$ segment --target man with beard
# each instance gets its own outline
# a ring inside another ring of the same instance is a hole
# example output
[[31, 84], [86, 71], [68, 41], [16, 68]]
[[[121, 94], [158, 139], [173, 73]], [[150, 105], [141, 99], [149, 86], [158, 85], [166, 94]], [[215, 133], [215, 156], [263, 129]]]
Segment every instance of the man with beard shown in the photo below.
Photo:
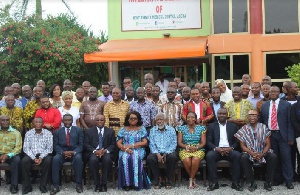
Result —
[[59, 129], [61, 122], [61, 115], [58, 109], [51, 107], [49, 99], [47, 96], [43, 96], [40, 100], [41, 104], [41, 108], [37, 109], [34, 118], [39, 117], [41, 117], [43, 120], [43, 128], [44, 128], [52, 132], [53, 132]]
[[96, 122], [95, 121], [95, 117], [100, 114], [103, 114], [104, 107], [105, 103], [97, 99], [97, 95], [98, 91], [96, 87], [91, 87], [89, 90], [89, 100], [82, 102], [82, 104], [80, 110], [80, 122], [83, 128], [86, 129], [91, 128], [89, 127], [95, 126]]
[[218, 113], [217, 115], [219, 109], [222, 108], [223, 108], [226, 103], [222, 101], [220, 101], [220, 97], [221, 93], [219, 88], [218, 87], [214, 87], [212, 90], [212, 102], [211, 100], [210, 104], [213, 109], [213, 112], [214, 116], [212, 120], [211, 119], [210, 123], [216, 122], [218, 117]]
[[165, 115], [161, 113], [156, 115], [156, 125], [150, 130], [149, 141], [150, 153], [147, 158], [147, 162], [153, 174], [153, 183], [155, 189], [160, 189], [159, 174], [159, 163], [166, 164], [166, 179], [167, 179], [165, 187], [168, 189], [172, 188], [173, 184], [172, 183], [174, 180], [174, 176], [175, 166], [177, 162], [177, 156], [175, 151], [177, 146], [177, 142], [176, 133], [174, 128], [164, 123], [165, 119]]

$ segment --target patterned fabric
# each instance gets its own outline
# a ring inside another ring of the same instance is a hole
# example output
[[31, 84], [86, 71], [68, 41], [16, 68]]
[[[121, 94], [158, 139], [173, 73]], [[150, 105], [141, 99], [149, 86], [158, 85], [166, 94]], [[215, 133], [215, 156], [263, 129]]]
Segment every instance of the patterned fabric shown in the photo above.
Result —
[[169, 125], [174, 127], [174, 128], [182, 124], [181, 116], [182, 114], [182, 105], [178, 102], [174, 100], [175, 101], [169, 102], [168, 102], [162, 105], [161, 108], [160, 112], [164, 113], [166, 117], [166, 118], [165, 122]]
[[102, 114], [103, 114], [103, 111], [105, 103], [101, 101], [97, 100], [96, 101], [92, 101], [88, 100], [83, 102], [82, 103], [80, 110], [80, 115], [83, 115], [83, 118], [86, 124], [89, 128], [96, 125], [96, 123], [95, 119], [97, 115]]
[[50, 107], [46, 110], [42, 108], [38, 109], [36, 112], [34, 117], [41, 117], [43, 119], [43, 123], [46, 124], [51, 124], [55, 130], [59, 129], [61, 122], [61, 115], [58, 109]]
[[105, 104], [104, 111], [104, 115], [106, 120], [105, 122], [105, 126], [108, 127], [109, 127], [109, 118], [119, 118], [120, 120], [120, 127], [115, 126], [111, 127], [115, 132], [115, 136], [119, 135], [118, 134], [119, 129], [124, 126], [125, 117], [129, 111], [129, 107], [130, 107], [129, 103], [127, 101], [121, 100], [122, 101], [118, 104], [117, 104], [113, 101], [111, 101]]
[[160, 131], [158, 128], [158, 126], [154, 126], [150, 131], [149, 140], [149, 146], [151, 153], [165, 153], [169, 154], [175, 152], [177, 145], [177, 139], [175, 130], [173, 127], [166, 125], [164, 131]]
[[[145, 148], [134, 148], [132, 154], [130, 154], [121, 150], [119, 152], [119, 157], [118, 164], [119, 168], [118, 175], [118, 184], [119, 190], [125, 186], [133, 186], [139, 189], [150, 189], [150, 180], [147, 175], [145, 170], [144, 170], [142, 161], [146, 154]], [[122, 145], [131, 145], [135, 143], [140, 142], [142, 139], [147, 138], [147, 133], [146, 129], [142, 126], [139, 130], [133, 131], [127, 131], [123, 126], [118, 133], [117, 141], [122, 139]]]
[[40, 134], [37, 134], [35, 129], [32, 129], [28, 131], [25, 136], [23, 150], [31, 159], [34, 159], [36, 155], [36, 154], [40, 154], [40, 158], [44, 158], [45, 157], [53, 152], [53, 136], [51, 132], [43, 128]]
[[151, 102], [153, 103], [157, 113], [159, 113], [161, 110], [161, 106], [163, 105], [163, 101], [159, 98], [159, 99], [156, 103], [152, 100]]
[[[197, 125], [194, 128], [194, 132], [192, 133], [189, 132], [189, 128], [187, 125], [183, 125], [178, 127], [178, 133], [181, 133], [182, 135], [182, 140], [184, 144], [191, 146], [198, 146], [201, 140], [201, 136], [206, 133], [206, 129], [205, 126]], [[189, 152], [184, 149], [181, 148], [179, 152], [179, 158], [182, 160], [189, 157], [197, 157], [201, 159], [201, 160], [204, 158], [205, 154], [205, 150], [206, 149], [202, 148], [200, 150], [193, 152]]]
[[64, 106], [64, 102], [60, 97], [60, 100], [58, 101], [53, 100], [55, 99], [49, 98], [50, 104], [51, 102], [52, 107], [57, 108]]
[[143, 125], [144, 127], [148, 127], [152, 126], [151, 121], [154, 120], [155, 120], [156, 113], [157, 113], [153, 103], [147, 100], [146, 99], [143, 103], [135, 102], [131, 102], [130, 105], [130, 111], [135, 111], [139, 112], [142, 118]]
[[5, 107], [0, 108], [0, 115], [7, 115], [10, 119], [10, 125], [14, 128], [21, 132], [23, 129], [23, 109], [19, 107], [14, 106], [12, 109], [8, 109], [5, 105]]
[[35, 101], [37, 100], [31, 100], [26, 106], [23, 113], [23, 117], [24, 127], [27, 129], [32, 129], [32, 123], [36, 110], [41, 106]]
[[[212, 107], [211, 107], [209, 102], [204, 101], [200, 100], [199, 107], [200, 105], [200, 116], [197, 116], [199, 120], [200, 117], [200, 120], [204, 121], [204, 123], [209, 122], [213, 117], [214, 116], [213, 113]], [[189, 112], [195, 112], [195, 105], [193, 100], [192, 99], [183, 106], [182, 117], [186, 122], [186, 117]]]
[[9, 125], [9, 129], [7, 131], [1, 130], [1, 126], [0, 129], [0, 155], [5, 154], [7, 154], [10, 158], [20, 153], [22, 148], [22, 138], [20, 132], [10, 126]]
[[234, 102], [234, 100], [232, 100], [227, 103], [226, 103], [224, 107], [227, 109], [228, 113], [229, 120], [230, 119], [241, 119], [247, 122], [248, 122], [248, 114], [249, 110], [250, 110], [254, 109], [250, 101], [246, 100], [247, 99], [243, 99], [239, 102]]
[[[271, 136], [271, 132], [267, 127], [267, 126], [261, 123], [257, 123], [256, 129], [254, 129], [248, 124], [244, 125], [234, 136], [239, 140], [245, 143], [247, 147], [248, 148], [253, 151], [256, 152], [262, 153], [265, 147], [266, 143], [266, 138], [270, 136]], [[258, 162], [262, 163], [266, 163], [265, 159], [263, 158]], [[251, 155], [249, 155], [249, 159], [253, 162], [253, 159]], [[271, 148], [268, 152], [272, 152]]]
[[[15, 100], [15, 104], [13, 105], [18, 107], [23, 108], [22, 103], [20, 100], [16, 99]], [[6, 104], [6, 103], [4, 99], [0, 101], [0, 108], [1, 108], [7, 105]]]

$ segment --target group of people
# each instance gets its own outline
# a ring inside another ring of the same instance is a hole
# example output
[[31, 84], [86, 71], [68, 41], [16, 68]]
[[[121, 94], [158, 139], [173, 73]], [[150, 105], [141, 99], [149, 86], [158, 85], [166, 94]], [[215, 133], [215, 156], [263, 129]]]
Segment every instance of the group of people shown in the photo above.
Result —
[[[0, 163], [8, 163], [11, 167], [11, 172], [5, 172], [11, 183], [10, 193], [17, 193], [20, 174], [22, 178], [22, 193], [26, 194], [32, 191], [31, 176], [35, 174], [31, 170], [32, 164], [41, 165], [41, 178], [39, 188], [42, 193], [46, 193], [49, 174], [51, 177], [53, 186], [49, 194], [54, 195], [60, 191], [61, 168], [64, 162], [71, 161], [75, 175], [76, 192], [83, 193], [82, 183], [83, 171], [87, 165], [93, 178], [95, 192], [106, 192], [108, 179], [114, 162], [118, 163], [118, 188], [127, 191], [153, 188], [158, 189], [163, 186], [167, 189], [172, 188], [175, 180], [174, 173], [179, 158], [189, 177], [188, 189], [198, 188], [196, 177], [201, 161], [205, 159], [208, 172], [209, 185], [207, 190], [212, 191], [219, 188], [217, 173], [217, 162], [222, 159], [230, 161], [232, 166], [232, 188], [242, 192], [241, 175], [242, 170], [249, 185], [247, 190], [254, 191], [257, 187], [251, 166], [266, 164], [266, 170], [264, 188], [270, 192], [273, 185], [279, 185], [284, 182], [288, 189], [293, 189], [293, 181], [297, 172], [296, 158], [300, 156], [296, 146], [300, 146], [300, 101], [297, 96], [298, 86], [293, 82], [284, 82], [281, 94], [279, 87], [272, 85], [270, 76], [263, 77], [261, 82], [251, 82], [251, 75], [245, 74], [242, 78], [243, 84], [230, 90], [223, 79], [216, 80], [211, 91], [209, 82], [197, 83], [192, 89], [178, 78], [168, 82], [160, 73], [158, 82], [154, 84], [153, 75], [149, 73], [144, 76], [145, 86], [133, 90], [131, 78], [127, 77], [123, 80], [123, 92], [113, 81], [102, 83], [100, 97], [98, 89], [85, 80], [76, 91], [72, 91], [72, 83], [69, 79], [65, 80], [62, 88], [56, 84], [52, 85], [47, 93], [44, 81], [39, 80], [33, 89], [28, 85], [20, 86], [17, 82], [4, 88], [4, 97], [0, 102]], [[144, 167], [143, 160], [145, 160], [151, 171], [151, 181]], [[159, 166], [164, 163], [166, 171], [161, 173]], [[99, 174], [101, 168], [101, 179]]]

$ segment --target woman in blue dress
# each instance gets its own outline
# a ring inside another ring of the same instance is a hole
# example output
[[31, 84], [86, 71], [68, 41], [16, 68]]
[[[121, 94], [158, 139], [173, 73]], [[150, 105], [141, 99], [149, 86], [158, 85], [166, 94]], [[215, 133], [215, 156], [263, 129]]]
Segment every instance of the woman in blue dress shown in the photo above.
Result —
[[133, 111], [125, 116], [124, 128], [123, 126], [118, 133], [117, 140], [117, 146], [120, 150], [119, 155], [118, 165], [119, 169], [118, 174], [118, 187], [119, 189], [123, 188], [124, 190], [128, 191], [132, 188], [136, 190], [145, 189], [150, 189], [150, 181], [144, 169], [142, 161], [146, 154], [145, 148], [148, 144], [147, 135], [146, 129], [142, 125], [142, 121], [141, 116], [137, 111]]

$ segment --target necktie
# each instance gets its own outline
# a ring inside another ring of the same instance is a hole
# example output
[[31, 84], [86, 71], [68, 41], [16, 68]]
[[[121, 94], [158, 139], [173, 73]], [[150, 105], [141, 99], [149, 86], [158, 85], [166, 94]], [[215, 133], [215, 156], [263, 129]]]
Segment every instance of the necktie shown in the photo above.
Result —
[[102, 131], [100, 128], [99, 137], [99, 149], [102, 149], [103, 147], [103, 140]]
[[108, 98], [106, 96], [105, 100], [106, 104], [108, 102]]
[[277, 114], [275, 101], [272, 102], [272, 106], [271, 121], [271, 130], [276, 130], [277, 128]]
[[70, 129], [67, 129], [66, 140], [67, 147], [68, 146], [70, 146]]

